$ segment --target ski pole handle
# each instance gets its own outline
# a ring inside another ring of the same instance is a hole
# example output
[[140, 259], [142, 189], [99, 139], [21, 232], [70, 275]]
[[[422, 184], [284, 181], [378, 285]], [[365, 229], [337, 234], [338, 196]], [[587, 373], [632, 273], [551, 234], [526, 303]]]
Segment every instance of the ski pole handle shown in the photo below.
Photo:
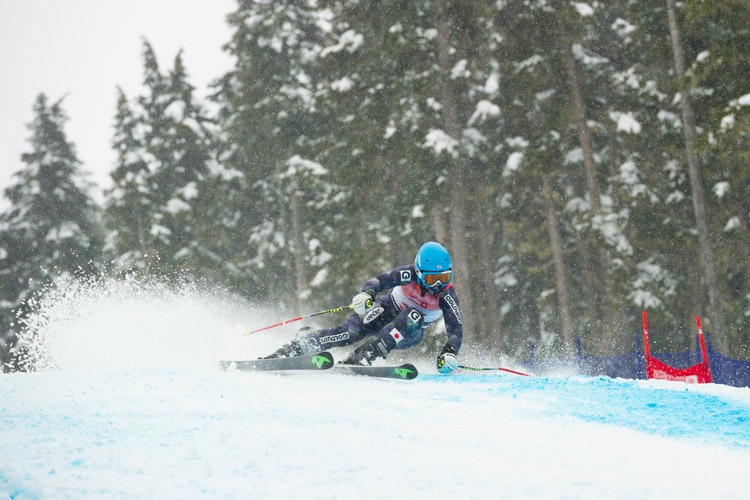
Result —
[[245, 335], [248, 336], [258, 332], [270, 329], [281, 326], [304, 319], [305, 319], [325, 314], [343, 311], [352, 309], [352, 305], [350, 305], [340, 307], [322, 311], [299, 317], [291, 319], [275, 324], [271, 325], [258, 329], [246, 332]]
[[503, 371], [514, 374], [524, 376], [530, 376], [528, 374], [500, 367], [473, 367], [460, 365], [457, 367], [465, 370], [476, 371], [494, 371], [498, 370]]

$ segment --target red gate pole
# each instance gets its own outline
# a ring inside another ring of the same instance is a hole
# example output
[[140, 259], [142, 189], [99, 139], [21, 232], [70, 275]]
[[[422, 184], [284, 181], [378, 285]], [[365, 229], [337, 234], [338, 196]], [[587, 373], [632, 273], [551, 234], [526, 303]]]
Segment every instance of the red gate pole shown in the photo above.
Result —
[[650, 367], [650, 355], [648, 338], [647, 315], [645, 309], [642, 313], [643, 323], [644, 343], [645, 357], [646, 365], [647, 379], [649, 379], [651, 374]]
[[645, 348], [645, 353], [647, 359], [650, 356], [649, 349], [648, 337], [647, 316], [645, 309], [642, 313], [643, 321], [644, 342]]
[[705, 345], [703, 333], [701, 325], [699, 316], [696, 316], [696, 319], [699, 337], [700, 342], [703, 356], [703, 361], [707, 368], [710, 375], [710, 367], [708, 363], [707, 353]]

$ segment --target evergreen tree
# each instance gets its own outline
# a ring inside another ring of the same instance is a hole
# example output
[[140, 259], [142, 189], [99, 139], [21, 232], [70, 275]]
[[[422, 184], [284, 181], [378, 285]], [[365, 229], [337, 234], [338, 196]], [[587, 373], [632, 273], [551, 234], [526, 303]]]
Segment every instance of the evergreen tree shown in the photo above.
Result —
[[328, 125], [320, 106], [315, 61], [323, 46], [325, 14], [317, 11], [313, 1], [290, 1], [280, 2], [242, 2], [229, 20], [236, 30], [227, 48], [238, 60], [237, 68], [224, 78], [217, 97], [222, 107], [221, 118], [227, 124], [225, 165], [238, 175], [233, 180], [234, 191], [226, 203], [236, 215], [234, 250], [243, 270], [253, 277], [256, 296], [295, 306], [309, 295], [309, 286], [315, 285], [325, 292], [318, 299], [333, 295], [340, 301], [339, 280], [346, 275], [339, 273], [319, 274], [316, 263], [321, 255], [332, 255], [331, 243], [342, 237], [338, 232], [341, 228], [330, 210], [338, 202], [337, 191], [325, 180], [327, 169], [318, 159], [316, 142]]
[[[475, 106], [483, 96], [475, 90], [484, 84], [490, 70], [481, 56], [486, 54], [489, 41], [487, 7], [475, 2], [371, 2], [327, 2], [338, 21], [333, 33], [337, 42], [324, 49], [321, 64], [326, 71], [330, 67], [330, 83], [347, 82], [346, 92], [329, 92], [330, 108], [338, 110], [341, 134], [332, 137], [328, 154], [337, 155], [334, 168], [342, 173], [336, 177], [351, 186], [360, 186], [357, 197], [352, 200], [352, 212], [361, 214], [353, 232], [376, 231], [380, 236], [384, 266], [409, 259], [421, 242], [438, 238], [452, 250], [456, 274], [454, 278], [466, 319], [464, 326], [468, 338], [479, 339], [482, 335], [475, 326], [476, 316], [470, 312], [475, 301], [485, 294], [485, 287], [469, 286], [474, 277], [486, 275], [487, 270], [470, 245], [471, 226], [482, 219], [482, 215], [473, 216], [475, 204], [468, 189], [480, 178], [480, 149], [488, 147], [482, 135], [469, 123]], [[364, 246], [368, 239], [364, 236], [352, 239]], [[371, 212], [373, 204], [383, 207], [376, 215]]]
[[49, 105], [46, 95], [40, 94], [34, 105], [34, 120], [29, 126], [32, 132], [30, 140], [32, 151], [21, 156], [26, 166], [14, 175], [14, 183], [4, 191], [5, 196], [10, 202], [10, 207], [0, 218], [0, 257], [2, 261], [0, 276], [0, 288], [2, 295], [0, 314], [0, 331], [13, 332], [17, 327], [17, 318], [30, 310], [32, 296], [62, 277], [93, 273], [99, 267], [102, 233], [97, 220], [97, 209], [88, 194], [90, 185], [76, 156], [74, 146], [66, 138], [64, 128], [67, 118], [59, 101]]
[[[718, 273], [730, 290], [723, 306], [739, 329], [747, 302], [747, 264], [734, 257], [746, 239], [742, 154], [744, 141], [746, 28], [736, 24], [744, 8], [739, 1], [722, 4], [698, 1], [678, 4], [688, 63], [684, 80], [676, 80], [664, 0], [607, 4], [557, 0], [484, 2], [291, 0], [283, 2], [241, 2], [231, 22], [237, 31], [227, 48], [238, 58], [237, 70], [224, 77], [219, 93], [226, 135], [224, 164], [234, 175], [222, 209], [237, 230], [230, 232], [234, 250], [263, 297], [292, 298], [305, 294], [305, 283], [315, 282], [318, 299], [344, 298], [375, 270], [408, 260], [421, 241], [438, 238], [453, 250], [458, 275], [472, 284], [470, 288], [456, 280], [466, 317], [467, 344], [521, 353], [530, 339], [571, 352], [575, 336], [581, 336], [586, 350], [607, 355], [630, 348], [641, 308], [655, 309], [654, 328], [664, 332], [664, 345], [674, 349], [687, 347], [694, 312], [709, 303], [702, 275], [690, 180], [685, 160], [679, 89], [687, 82], [693, 98], [704, 180], [711, 188], [706, 207], [711, 234], [722, 234], [733, 246], [716, 245]], [[334, 274], [310, 253], [313, 247], [338, 267]], [[722, 81], [721, 70], [724, 59], [733, 73], [730, 84]]]
[[[611, 37], [605, 49], [607, 57], [615, 62], [611, 76], [610, 94], [611, 104], [598, 121], [609, 126], [606, 130], [609, 180], [608, 194], [616, 207], [616, 214], [625, 214], [623, 234], [632, 251], [617, 257], [626, 275], [614, 281], [621, 290], [630, 329], [639, 329], [638, 310], [645, 309], [652, 311], [653, 329], [665, 332], [659, 338], [674, 349], [686, 347], [690, 337], [683, 332], [692, 327], [690, 314], [683, 313], [695, 303], [696, 291], [694, 273], [697, 269], [690, 196], [689, 180], [678, 159], [683, 155], [678, 105], [670, 97], [673, 92], [673, 74], [669, 35], [666, 24], [662, 22], [663, 2], [623, 3], [614, 13], [607, 12], [598, 23], [602, 29], [609, 28]], [[608, 306], [623, 308], [614, 302]]]
[[132, 110], [125, 95], [121, 91], [119, 96], [114, 145], [118, 153], [118, 163], [113, 175], [114, 187], [109, 194], [108, 224], [112, 231], [109, 246], [125, 269], [144, 268], [172, 273], [184, 273], [199, 277], [212, 276], [219, 280], [226, 270], [225, 255], [217, 256], [221, 250], [216, 226], [211, 219], [216, 205], [220, 200], [216, 197], [218, 177], [213, 171], [213, 126], [206, 112], [193, 96], [194, 89], [188, 82], [180, 53], [176, 56], [174, 69], [167, 74], [161, 72], [151, 46], [144, 41], [144, 84], [148, 92], [138, 98], [136, 111]]
[[750, 239], [750, 186], [746, 167], [750, 149], [748, 138], [748, 113], [750, 109], [750, 83], [747, 77], [750, 72], [750, 26], [744, 21], [750, 14], [750, 5], [743, 1], [710, 2], [706, 1], [693, 1], [684, 5], [684, 43], [690, 52], [690, 65], [684, 77], [694, 85], [694, 103], [700, 122], [695, 146], [698, 154], [704, 161], [702, 168], [707, 193], [706, 198], [717, 274], [724, 279], [722, 311], [726, 320], [727, 352], [742, 353], [743, 359], [750, 359], [750, 330], [747, 323], [750, 310], [750, 263], [743, 253]]
[[123, 91], [118, 88], [118, 97], [115, 132], [113, 144], [118, 156], [117, 165], [112, 174], [114, 188], [107, 193], [107, 204], [106, 221], [109, 228], [107, 250], [112, 252], [118, 261], [118, 266], [129, 269], [146, 267], [146, 261], [149, 251], [149, 242], [147, 238], [149, 205], [149, 180], [150, 172], [144, 158], [142, 138], [136, 136], [139, 132], [140, 119], [135, 116]]

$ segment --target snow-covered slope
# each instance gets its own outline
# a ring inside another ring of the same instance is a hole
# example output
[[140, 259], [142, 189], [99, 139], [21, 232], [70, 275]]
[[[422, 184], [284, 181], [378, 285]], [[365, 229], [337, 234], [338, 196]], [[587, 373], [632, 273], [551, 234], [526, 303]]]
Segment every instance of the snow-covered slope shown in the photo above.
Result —
[[175, 291], [111, 283], [70, 289], [50, 299], [35, 328], [48, 364], [47, 371], [0, 375], [0, 498], [168, 499], [213, 498], [471, 498], [670, 499], [703, 498], [746, 499], [750, 490], [750, 390], [713, 385], [691, 386], [675, 382], [614, 380], [571, 376], [529, 378], [491, 372], [438, 375], [426, 359], [415, 381], [390, 381], [327, 373], [291, 373], [285, 374], [221, 372], [213, 362], [221, 357], [258, 356], [290, 334], [288, 330], [256, 338], [243, 337], [242, 331], [265, 323], [230, 300], [194, 290]]

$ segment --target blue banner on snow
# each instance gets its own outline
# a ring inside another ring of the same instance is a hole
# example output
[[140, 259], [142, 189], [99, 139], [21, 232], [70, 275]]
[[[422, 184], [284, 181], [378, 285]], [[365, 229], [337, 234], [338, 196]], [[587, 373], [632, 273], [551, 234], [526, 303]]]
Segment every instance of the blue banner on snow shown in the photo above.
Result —
[[[636, 351], [612, 357], [603, 357], [583, 356], [579, 337], [577, 341], [578, 351], [576, 357], [559, 359], [536, 359], [534, 355], [535, 346], [531, 342], [529, 359], [521, 362], [526, 369], [537, 374], [549, 374], [560, 370], [568, 373], [572, 370], [587, 376], [606, 376], [614, 378], [646, 379], [645, 353], [643, 352], [640, 334], [636, 334]], [[738, 387], [750, 387], [750, 362], [733, 359], [725, 356], [711, 348], [709, 335], [705, 333], [708, 360], [714, 383]], [[677, 353], [650, 353], [653, 357], [677, 369], [684, 369], [702, 362], [702, 355], [698, 346], [695, 350]]]

